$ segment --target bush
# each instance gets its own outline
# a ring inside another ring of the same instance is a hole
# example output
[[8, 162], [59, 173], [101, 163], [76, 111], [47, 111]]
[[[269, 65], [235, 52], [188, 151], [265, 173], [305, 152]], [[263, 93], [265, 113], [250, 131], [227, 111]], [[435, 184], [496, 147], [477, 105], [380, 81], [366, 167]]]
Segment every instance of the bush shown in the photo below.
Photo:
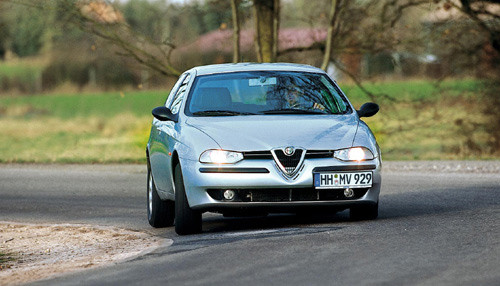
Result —
[[73, 49], [65, 49], [67, 50], [57, 55], [43, 71], [42, 77], [43, 87], [44, 90], [50, 90], [66, 82], [77, 85], [80, 89], [87, 85], [96, 86], [100, 88], [106, 89], [128, 85], [132, 85], [137, 86], [140, 82], [139, 69], [135, 70], [120, 57], [115, 55], [103, 52], [76, 51]]
[[0, 91], [4, 91], [15, 90], [19, 91], [23, 93], [32, 93], [40, 91], [40, 85], [41, 67], [35, 66], [30, 65], [25, 63], [0, 63]]

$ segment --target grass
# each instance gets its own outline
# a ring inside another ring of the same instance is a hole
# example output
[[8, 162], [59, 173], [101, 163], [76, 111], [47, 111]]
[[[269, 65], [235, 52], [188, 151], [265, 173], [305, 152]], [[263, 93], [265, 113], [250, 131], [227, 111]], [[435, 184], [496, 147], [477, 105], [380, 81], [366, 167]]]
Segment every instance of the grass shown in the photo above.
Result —
[[[379, 113], [373, 117], [364, 119], [373, 131], [381, 147], [384, 159], [395, 160], [428, 160], [451, 159], [491, 159], [491, 153], [496, 153], [487, 146], [491, 136], [481, 127], [487, 125], [489, 120], [483, 113], [483, 104], [481, 100], [483, 83], [476, 80], [451, 80], [438, 83], [430, 81], [419, 80], [399, 82], [369, 83], [365, 84], [366, 88], [375, 94], [386, 94], [390, 99], [383, 97], [378, 99], [381, 109]], [[355, 106], [359, 107], [363, 103], [371, 100], [357, 86], [344, 86], [343, 89]]]
[[[419, 101], [424, 100], [429, 101], [436, 100], [444, 95], [445, 96], [463, 96], [467, 97], [476, 95], [482, 86], [482, 82], [472, 79], [466, 80], [452, 80], [439, 83], [427, 80], [421, 80], [399, 81], [392, 82], [364, 83], [364, 87], [374, 94], [385, 94], [397, 101]], [[346, 93], [353, 104], [360, 104], [371, 99], [358, 87], [354, 85], [341, 85], [342, 89]]]
[[[95, 117], [110, 118], [123, 113], [129, 113], [136, 116], [149, 115], [152, 108], [159, 105], [163, 104], [167, 95], [166, 91], [143, 91], [141, 92], [113, 92], [85, 94], [62, 94], [40, 95], [20, 97], [12, 97], [0, 98], [0, 104], [7, 106], [16, 106], [19, 108], [31, 109], [34, 115], [46, 114], [61, 119], [71, 119], [77, 117]], [[23, 113], [17, 115], [30, 116], [27, 111], [24, 115]]]
[[0, 98], [0, 135], [2, 139], [0, 143], [0, 162], [34, 162], [41, 163], [58, 162], [97, 163], [116, 162], [144, 162], [144, 150], [147, 142], [151, 120], [150, 110], [164, 102], [166, 95], [165, 91], [124, 93], [116, 92], [109, 93], [68, 95], [64, 94], [44, 95], [39, 95], [28, 97], [8, 97]]
[[[55, 94], [28, 96], [0, 96], [0, 162], [75, 163], [103, 163], [120, 162], [145, 163], [144, 152], [152, 120], [151, 109], [162, 104], [167, 96], [167, 91], [141, 91], [139, 92], [115, 92], [88, 94]], [[478, 127], [487, 123], [487, 119], [482, 115], [481, 105], [476, 96], [480, 91], [481, 83], [473, 80], [460, 80], [447, 81], [438, 86], [429, 81], [420, 81], [375, 83], [366, 85], [373, 93], [384, 93], [397, 101], [377, 98], [382, 110], [375, 117], [365, 119], [377, 138], [382, 150], [384, 159], [395, 160], [436, 159], [477, 159], [488, 158], [483, 151], [487, 150], [488, 134]], [[370, 100], [357, 86], [342, 86], [345, 92], [356, 107]]]

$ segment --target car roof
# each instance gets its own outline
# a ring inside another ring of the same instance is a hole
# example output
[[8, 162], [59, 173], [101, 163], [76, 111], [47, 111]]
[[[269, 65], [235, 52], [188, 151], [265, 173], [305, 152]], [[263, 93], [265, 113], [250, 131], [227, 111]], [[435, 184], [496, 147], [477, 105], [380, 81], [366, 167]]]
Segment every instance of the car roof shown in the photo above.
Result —
[[287, 63], [231, 63], [229, 64], [218, 64], [202, 66], [194, 67], [189, 71], [196, 71], [196, 75], [202, 75], [222, 73], [236, 72], [253, 71], [287, 71], [304, 72], [325, 73], [324, 71], [318, 68], [308, 65], [297, 64]]

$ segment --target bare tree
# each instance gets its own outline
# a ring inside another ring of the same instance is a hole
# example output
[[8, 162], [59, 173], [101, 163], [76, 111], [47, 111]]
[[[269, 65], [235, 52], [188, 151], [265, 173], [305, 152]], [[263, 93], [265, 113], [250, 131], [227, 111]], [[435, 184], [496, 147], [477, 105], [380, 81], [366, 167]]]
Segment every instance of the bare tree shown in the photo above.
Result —
[[[60, 6], [72, 17], [70, 19], [83, 30], [89, 32], [110, 42], [119, 49], [118, 54], [135, 59], [139, 63], [152, 69], [166, 76], [179, 76], [180, 72], [171, 64], [171, 55], [176, 46], [171, 43], [166, 41], [159, 43], [133, 30], [124, 20], [119, 11], [105, 1], [80, 1], [76, 2], [69, 0], [60, 0], [63, 5]], [[97, 7], [105, 7], [100, 9]]]
[[330, 59], [332, 51], [332, 44], [334, 36], [335, 26], [337, 22], [337, 16], [339, 11], [339, 7], [342, 0], [331, 0], [331, 5], [329, 19], [330, 19], [328, 28], [327, 37], [325, 45], [325, 50], [323, 60], [321, 67], [324, 70], [326, 70], [330, 61]]
[[[381, 15], [381, 18], [386, 22], [390, 23], [390, 27], [394, 27], [395, 23], [397, 23], [403, 15], [405, 10], [416, 6], [431, 7], [431, 5], [436, 4], [445, 11], [449, 11], [450, 17], [454, 8], [467, 18], [473, 21], [486, 35], [488, 40], [493, 48], [498, 52], [500, 52], [500, 1], [496, 0], [440, 0], [436, 1], [420, 0], [389, 0], [384, 3]], [[456, 17], [451, 17], [446, 21], [450, 22], [456, 20]]]
[[477, 24], [479, 28], [483, 30], [487, 34], [488, 40], [493, 48], [500, 54], [500, 1], [496, 0], [460, 0], [460, 5], [453, 1], [446, 0], [444, 6], [451, 6], [457, 9]]
[[[477, 44], [470, 47], [467, 45], [465, 51], [459, 51], [467, 55], [478, 55], [488, 61], [486, 66], [480, 64], [480, 68], [483, 76], [487, 79], [483, 84], [483, 94], [478, 96], [482, 103], [483, 112], [488, 118], [488, 123], [482, 127], [489, 133], [487, 153], [498, 154], [500, 149], [500, 110], [500, 9], [500, 1], [490, 0], [468, 0], [452, 1], [446, 0], [443, 4], [444, 9], [456, 9], [474, 24], [481, 33], [475, 35], [476, 29], [469, 29], [464, 31], [477, 41]], [[458, 49], [463, 47], [459, 44]]]
[[166, 41], [159, 43], [148, 37], [135, 31], [128, 25], [119, 11], [106, 1], [102, 0], [82, 0], [78, 1], [70, 0], [41, 0], [37, 1], [23, 0], [1, 0], [3, 1], [25, 6], [38, 8], [44, 10], [56, 10], [60, 15], [64, 15], [66, 21], [75, 25], [82, 30], [101, 38], [109, 42], [117, 48], [117, 54], [134, 59], [139, 63], [166, 76], [178, 76], [182, 73], [175, 68], [171, 62], [171, 55], [176, 46], [171, 43]]

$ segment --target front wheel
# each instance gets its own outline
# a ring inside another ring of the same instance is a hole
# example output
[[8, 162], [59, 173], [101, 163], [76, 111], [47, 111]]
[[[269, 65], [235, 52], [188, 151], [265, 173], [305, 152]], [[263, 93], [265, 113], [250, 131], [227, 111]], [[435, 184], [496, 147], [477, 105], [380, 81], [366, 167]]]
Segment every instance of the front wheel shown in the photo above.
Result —
[[162, 201], [157, 192], [156, 186], [154, 182], [153, 177], [149, 168], [148, 169], [147, 194], [147, 207], [148, 221], [150, 225], [156, 228], [172, 226], [174, 221], [174, 201]]
[[201, 212], [191, 209], [188, 202], [185, 190], [181, 168], [179, 164], [175, 168], [174, 174], [175, 194], [175, 230], [177, 234], [182, 235], [200, 233], [202, 230], [202, 217]]
[[351, 207], [350, 210], [350, 218], [353, 220], [372, 220], [377, 218], [378, 216], [378, 202], [375, 204], [371, 205], [367, 205]]

